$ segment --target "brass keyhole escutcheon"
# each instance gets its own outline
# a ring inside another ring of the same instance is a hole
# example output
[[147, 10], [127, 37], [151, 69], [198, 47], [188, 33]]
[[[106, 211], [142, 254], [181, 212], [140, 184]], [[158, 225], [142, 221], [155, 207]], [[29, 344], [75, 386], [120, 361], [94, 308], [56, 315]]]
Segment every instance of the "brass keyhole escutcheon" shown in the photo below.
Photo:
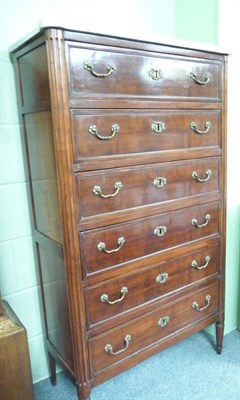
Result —
[[157, 133], [161, 133], [166, 129], [165, 124], [164, 122], [160, 121], [153, 121], [152, 125], [151, 126], [153, 132]]
[[167, 179], [164, 177], [158, 177], [153, 181], [153, 185], [157, 188], [160, 189], [158, 188], [163, 188], [165, 184], [166, 186], [167, 182]]
[[170, 318], [169, 316], [165, 316], [161, 318], [160, 318], [158, 322], [158, 326], [163, 327], [164, 327], [169, 323], [170, 319]]
[[159, 274], [156, 279], [156, 282], [161, 283], [159, 284], [165, 283], [168, 279], [168, 273], [161, 273], [163, 274]]
[[167, 231], [167, 227], [165, 226], [159, 226], [155, 228], [154, 231], [154, 235], [158, 237], [164, 236], [165, 235]]
[[154, 80], [158, 80], [157, 81], [163, 78], [163, 74], [161, 70], [160, 69], [156, 69], [152, 68], [149, 72], [149, 76]]

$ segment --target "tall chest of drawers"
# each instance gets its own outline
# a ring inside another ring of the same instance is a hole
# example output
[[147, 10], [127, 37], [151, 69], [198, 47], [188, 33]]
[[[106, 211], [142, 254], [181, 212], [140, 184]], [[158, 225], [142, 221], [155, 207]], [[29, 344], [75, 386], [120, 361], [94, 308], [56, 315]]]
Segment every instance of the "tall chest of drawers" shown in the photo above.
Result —
[[34, 236], [41, 288], [46, 329], [46, 344], [49, 356], [52, 384], [56, 381], [55, 360], [60, 362], [74, 375], [79, 399], [87, 400], [93, 387], [186, 337], [215, 323], [217, 352], [221, 353], [224, 323], [225, 202], [226, 170], [225, 150], [226, 102], [226, 55], [216, 51], [119, 38], [51, 27], [45, 28], [13, 49], [11, 54], [15, 66], [20, 115], [22, 120]]

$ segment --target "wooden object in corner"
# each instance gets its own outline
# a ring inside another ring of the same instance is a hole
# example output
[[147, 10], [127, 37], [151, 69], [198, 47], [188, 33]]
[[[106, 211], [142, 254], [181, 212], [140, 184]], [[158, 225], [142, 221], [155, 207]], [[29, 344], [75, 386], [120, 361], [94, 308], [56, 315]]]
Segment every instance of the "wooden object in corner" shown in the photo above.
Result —
[[4, 315], [3, 314], [3, 308], [2, 304], [1, 293], [0, 296], [0, 316]]
[[0, 396], [1, 400], [32, 400], [34, 399], [32, 378], [26, 330], [17, 317], [7, 302], [3, 301], [3, 313], [0, 317]]

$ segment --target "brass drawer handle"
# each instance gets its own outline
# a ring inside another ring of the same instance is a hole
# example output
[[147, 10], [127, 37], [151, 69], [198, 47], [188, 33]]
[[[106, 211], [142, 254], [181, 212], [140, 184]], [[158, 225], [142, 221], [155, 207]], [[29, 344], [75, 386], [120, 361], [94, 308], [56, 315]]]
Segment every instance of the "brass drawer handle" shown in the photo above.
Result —
[[206, 256], [205, 259], [205, 264], [199, 266], [197, 261], [195, 260], [192, 261], [191, 266], [192, 267], [198, 269], [202, 269], [207, 268], [207, 267], [211, 260], [211, 257], [210, 256]]
[[209, 222], [211, 217], [210, 218], [210, 214], [206, 214], [205, 217], [205, 222], [201, 224], [198, 224], [198, 222], [196, 218], [193, 218], [191, 222], [192, 225], [198, 227], [196, 228], [201, 228], [206, 226]]
[[166, 282], [168, 278], [168, 273], [161, 273], [163, 274], [159, 274], [156, 279], [156, 283], [157, 282], [161, 284]]
[[198, 173], [194, 171], [192, 173], [192, 178], [199, 182], [205, 182], [209, 180], [211, 176], [212, 172], [210, 169], [207, 169], [205, 172], [206, 177], [204, 178], [200, 178], [198, 177]]
[[211, 122], [207, 121], [206, 122], [204, 128], [205, 128], [204, 130], [200, 130], [197, 128], [197, 124], [193, 121], [192, 123], [191, 121], [190, 127], [195, 133], [200, 134], [204, 134], [208, 133], [208, 132], [211, 127]]
[[112, 355], [117, 355], [127, 350], [132, 339], [131, 335], [126, 335], [124, 339], [125, 347], [122, 349], [114, 352], [113, 349], [112, 345], [111, 344], [107, 344], [105, 347], [105, 352], [110, 353]]
[[161, 133], [166, 129], [165, 124], [164, 122], [160, 121], [153, 121], [152, 126], [151, 124], [152, 131], [154, 131], [156, 133]]
[[167, 179], [164, 177], [158, 177], [154, 179], [153, 184], [155, 187], [159, 189], [159, 188], [163, 188], [163, 186], [167, 184]]
[[121, 127], [117, 124], [113, 124], [111, 128], [111, 130], [112, 134], [108, 136], [103, 136], [98, 133], [98, 130], [96, 125], [91, 125], [88, 130], [89, 133], [97, 137], [98, 139], [103, 140], [108, 140], [112, 139], [115, 135], [115, 134], [119, 132], [120, 128]]
[[158, 322], [158, 326], [163, 327], [165, 327], [169, 322], [170, 318], [169, 316], [165, 316], [161, 318], [160, 318]]
[[114, 185], [114, 187], [115, 191], [111, 194], [105, 194], [107, 195], [102, 194], [102, 190], [100, 186], [96, 185], [93, 189], [93, 193], [100, 196], [101, 197], [105, 199], [107, 198], [111, 198], [117, 195], [123, 186], [121, 182], [116, 182]]
[[159, 226], [155, 228], [154, 231], [154, 235], [158, 237], [164, 236], [167, 231], [167, 227], [165, 226]]
[[204, 310], [209, 307], [211, 300], [211, 296], [209, 295], [208, 294], [205, 298], [205, 300], [207, 304], [204, 306], [200, 308], [197, 302], [193, 302], [192, 304], [192, 308], [196, 310], [196, 311], [200, 311], [200, 312]]
[[118, 243], [118, 247], [116, 249], [108, 250], [106, 248], [106, 244], [103, 242], [99, 242], [97, 246], [97, 247], [99, 251], [102, 251], [108, 254], [115, 253], [113, 252], [118, 252], [124, 244], [125, 242], [125, 238], [123, 237], [119, 237], [117, 243]]
[[107, 73], [98, 73], [95, 71], [94, 71], [93, 67], [90, 62], [85, 62], [84, 65], [84, 69], [88, 71], [94, 76], [99, 78], [103, 78], [107, 77], [113, 73], [115, 71], [116, 67], [112, 64], [108, 64], [107, 67]]
[[211, 74], [209, 73], [206, 74], [204, 79], [203, 81], [198, 79], [196, 75], [197, 74], [195, 74], [191, 72], [190, 75], [191, 79], [196, 83], [200, 85], [205, 85], [209, 83], [212, 78]]
[[157, 81], [163, 78], [163, 74], [161, 70], [160, 69], [156, 69], [152, 68], [149, 72], [148, 75], [149, 73], [149, 75], [152, 79]]
[[122, 287], [120, 292], [122, 296], [119, 298], [115, 300], [111, 301], [109, 300], [109, 296], [106, 294], [102, 294], [100, 298], [101, 302], [111, 304], [109, 305], [113, 305], [122, 301], [128, 292], [128, 288], [126, 287]]

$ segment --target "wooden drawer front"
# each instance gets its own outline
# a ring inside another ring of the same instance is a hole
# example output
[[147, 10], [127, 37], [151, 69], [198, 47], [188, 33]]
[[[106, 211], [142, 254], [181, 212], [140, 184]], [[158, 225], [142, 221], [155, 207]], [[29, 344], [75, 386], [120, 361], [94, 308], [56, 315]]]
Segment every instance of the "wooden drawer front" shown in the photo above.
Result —
[[[170, 305], [165, 306], [146, 314], [144, 317], [138, 318], [117, 328], [115, 328], [99, 336], [89, 340], [89, 346], [92, 358], [92, 370], [95, 373], [139, 351], [164, 339], [169, 335], [174, 333], [186, 326], [217, 312], [218, 308], [218, 302], [217, 297], [218, 289], [218, 285], [216, 284], [185, 297], [180, 298], [175, 302]], [[110, 352], [111, 346], [114, 353], [119, 352], [119, 354], [112, 355]], [[196, 310], [197, 306], [203, 311]], [[129, 336], [131, 340], [127, 343]]]
[[[68, 58], [69, 58], [70, 92], [72, 96], [84, 95], [91, 97], [128, 96], [139, 97], [144, 96], [168, 99], [169, 98], [198, 100], [203, 101], [219, 101], [221, 97], [221, 62], [217, 61], [208, 61], [201, 59], [192, 60], [185, 57], [167, 57], [156, 54], [152, 55], [148, 53], [134, 54], [127, 52], [102, 51], [97, 48], [88, 49], [70, 45]], [[200, 83], [195, 82], [192, 74], [194, 74]], [[99, 74], [106, 74], [109, 76], [96, 76]]]
[[[220, 126], [220, 112], [218, 111], [170, 111], [159, 111], [149, 112], [145, 110], [139, 112], [109, 111], [97, 111], [92, 110], [84, 111], [72, 110], [72, 122], [74, 154], [74, 162], [78, 162], [85, 158], [89, 158], [109, 156], [132, 155], [137, 153], [154, 152], [193, 148], [209, 148], [213, 147], [220, 148], [219, 136]], [[206, 133], [197, 133], [197, 131], [204, 132]]]
[[153, 267], [138, 271], [110, 280], [105, 283], [87, 288], [85, 294], [86, 298], [88, 321], [88, 327], [94, 324], [112, 317], [138, 306], [172, 292], [177, 289], [182, 288], [190, 284], [217, 273], [219, 258], [219, 246], [216, 244], [209, 248], [205, 248], [173, 259], [169, 262], [163, 260]]
[[[107, 171], [100, 171], [89, 174], [76, 174], [77, 179], [79, 198], [79, 220], [87, 217], [148, 205], [212, 192], [219, 191], [219, 180], [220, 158], [208, 158], [188, 161], [157, 164], [153, 167], [148, 165], [139, 167], [123, 168], [115, 169]], [[108, 195], [113, 196], [105, 198], [101, 196]]]
[[[80, 233], [80, 238], [82, 259], [82, 263], [86, 274], [93, 273], [132, 260], [182, 244], [211, 235], [219, 233], [219, 206], [218, 202], [212, 202], [206, 204], [157, 215], [125, 223], [114, 225], [110, 227], [92, 230]], [[200, 224], [206, 225], [198, 228], [191, 223], [195, 219]], [[210, 220], [208, 222], [208, 216], [210, 216]]]

